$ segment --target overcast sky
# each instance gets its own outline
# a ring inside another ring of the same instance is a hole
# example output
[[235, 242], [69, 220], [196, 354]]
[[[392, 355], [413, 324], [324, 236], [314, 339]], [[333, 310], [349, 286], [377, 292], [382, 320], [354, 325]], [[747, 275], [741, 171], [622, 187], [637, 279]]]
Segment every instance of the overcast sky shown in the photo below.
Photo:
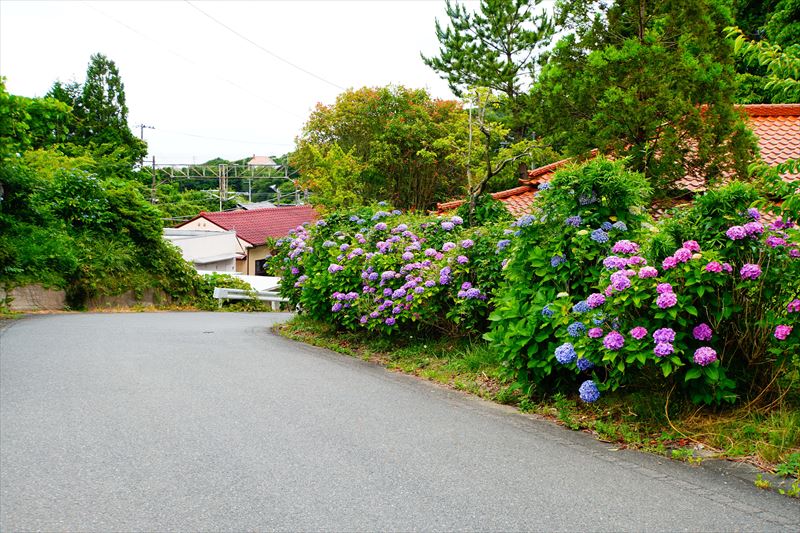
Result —
[[[346, 88], [400, 84], [414, 88], [427, 88], [433, 97], [454, 98], [444, 81], [421, 61], [419, 54], [433, 55], [438, 49], [434, 26], [436, 17], [444, 21], [444, 0], [287, 1], [283, 0], [238, 2], [184, 1], [85, 2], [0, 0], [0, 71], [11, 93], [28, 96], [43, 96], [55, 80], [83, 82], [89, 57], [100, 51], [116, 62], [125, 85], [131, 127], [143, 123], [156, 129], [144, 129], [144, 137], [157, 163], [198, 163], [217, 157], [236, 159], [251, 155], [278, 155], [289, 151], [313, 107], [319, 102], [330, 104]], [[228, 26], [242, 38], [218, 23]]]

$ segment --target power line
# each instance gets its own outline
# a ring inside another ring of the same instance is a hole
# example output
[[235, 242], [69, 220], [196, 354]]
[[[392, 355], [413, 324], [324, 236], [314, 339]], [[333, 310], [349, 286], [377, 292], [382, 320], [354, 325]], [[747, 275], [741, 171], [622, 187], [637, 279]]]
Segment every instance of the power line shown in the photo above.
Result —
[[[160, 41], [149, 36], [134, 28], [128, 24], [97, 8], [88, 2], [84, 1], [83, 4], [87, 7], [120, 25], [143, 38], [154, 43], [179, 58], [197, 67], [205, 69], [207, 65], [201, 65], [195, 61], [175, 51], [171, 48]], [[300, 116], [285, 109], [285, 107], [274, 103], [264, 98], [259, 94], [227, 78], [212, 73], [211, 76], [232, 86], [260, 100], [275, 109], [287, 115], [304, 120], [306, 117]]]
[[280, 56], [262, 46], [214, 17], [205, 11], [196, 6], [189, 0], [183, 0], [190, 6], [211, 20], [245, 41], [278, 60], [316, 79], [341, 90], [345, 90], [345, 88], [318, 75]]
[[257, 141], [250, 141], [238, 139], [232, 139], [200, 135], [191, 133], [159, 128], [158, 131], [179, 135], [197, 138], [212, 140], [229, 142], [247, 144], [256, 144], [274, 146], [294, 146], [290, 143], [280, 143]]

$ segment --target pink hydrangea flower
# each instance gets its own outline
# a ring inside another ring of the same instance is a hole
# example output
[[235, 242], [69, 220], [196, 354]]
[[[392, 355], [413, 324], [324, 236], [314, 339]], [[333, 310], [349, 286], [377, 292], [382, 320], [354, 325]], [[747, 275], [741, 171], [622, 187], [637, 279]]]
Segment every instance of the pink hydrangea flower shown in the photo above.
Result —
[[766, 238], [766, 244], [773, 248], [780, 246], [784, 246], [788, 243], [785, 239], [771, 235]]
[[664, 293], [659, 295], [656, 302], [659, 308], [663, 309], [670, 308], [677, 304], [677, 296], [673, 293]]
[[749, 222], [744, 225], [744, 229], [748, 236], [752, 236], [759, 235], [763, 233], [764, 229], [763, 225], [759, 222]]
[[638, 326], [636, 327], [635, 327], [630, 331], [630, 335], [634, 338], [638, 340], [640, 340], [647, 336], [648, 332], [647, 331], [644, 327]]
[[722, 264], [716, 261], [710, 261], [705, 267], [706, 272], [721, 273], [723, 269]]
[[677, 261], [675, 257], [671, 256], [666, 258], [665, 258], [662, 263], [662, 267], [664, 270], [668, 270], [676, 266], [678, 261]]
[[673, 255], [676, 261], [683, 263], [687, 262], [691, 259], [692, 255], [691, 251], [686, 248], [678, 248]]
[[795, 299], [787, 305], [787, 310], [789, 313], [796, 312], [800, 312], [800, 299]]
[[657, 285], [657, 293], [659, 294], [672, 293], [673, 291], [671, 284], [667, 283], [661, 283]]
[[722, 264], [722, 268], [724, 272], [730, 273], [733, 272], [733, 267], [728, 263], [726, 262]]
[[685, 248], [691, 251], [692, 252], [699, 252], [702, 250], [696, 240], [690, 240], [689, 241], [685, 241], [683, 244], [683, 248]]
[[726, 231], [726, 235], [729, 239], [734, 240], [739, 240], [744, 239], [747, 235], [745, 228], [741, 226], [733, 226]]
[[596, 308], [604, 304], [606, 300], [605, 296], [599, 293], [590, 294], [586, 301], [590, 308]]
[[775, 330], [774, 335], [778, 340], [785, 340], [792, 331], [793, 327], [788, 325], [778, 325]]
[[762, 272], [760, 266], [757, 264], [746, 263], [742, 267], [740, 271], [740, 275], [742, 279], [748, 279], [755, 280], [760, 276]]
[[717, 360], [717, 355], [716, 351], [709, 347], [700, 347], [695, 351], [693, 359], [698, 365], [702, 366], [706, 366], [712, 363]]
[[638, 272], [638, 277], [642, 279], [650, 278], [658, 276], [658, 271], [654, 267], [646, 266]]
[[620, 349], [624, 344], [624, 337], [620, 333], [615, 331], [610, 331], [605, 337], [603, 341], [604, 346], [608, 349], [615, 351]]
[[631, 254], [639, 252], [639, 245], [629, 240], [621, 240], [616, 242], [612, 248], [612, 253]]
[[631, 256], [627, 261], [627, 265], [630, 266], [642, 265], [646, 265], [647, 263], [646, 259], [640, 256]]

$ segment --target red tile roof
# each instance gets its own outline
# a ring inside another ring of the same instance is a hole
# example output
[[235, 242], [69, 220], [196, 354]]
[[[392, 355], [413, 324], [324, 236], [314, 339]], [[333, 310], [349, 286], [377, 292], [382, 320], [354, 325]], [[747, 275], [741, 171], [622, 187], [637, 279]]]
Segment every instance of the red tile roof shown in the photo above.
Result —
[[[772, 166], [782, 163], [790, 159], [800, 159], [800, 104], [753, 104], [740, 106], [748, 116], [748, 124], [757, 137], [760, 154], [764, 162]], [[516, 216], [529, 213], [533, 200], [534, 187], [536, 184], [549, 181], [557, 170], [573, 160], [564, 159], [529, 171], [527, 180], [522, 182], [524, 186], [491, 194], [497, 199], [505, 203], [510, 212]], [[693, 191], [704, 190], [705, 183], [688, 175], [680, 182], [682, 186]], [[437, 204], [437, 212], [442, 213], [459, 207], [463, 200]], [[784, 179], [788, 181], [800, 180], [798, 175], [785, 174]], [[591, 154], [596, 155], [596, 149]]]
[[178, 226], [178, 228], [199, 218], [204, 218], [226, 230], [235, 230], [238, 237], [255, 246], [264, 244], [267, 238], [278, 238], [286, 236], [289, 231], [303, 224], [312, 222], [319, 218], [319, 214], [309, 204], [299, 206], [292, 206], [220, 212], [202, 212], [192, 219]]

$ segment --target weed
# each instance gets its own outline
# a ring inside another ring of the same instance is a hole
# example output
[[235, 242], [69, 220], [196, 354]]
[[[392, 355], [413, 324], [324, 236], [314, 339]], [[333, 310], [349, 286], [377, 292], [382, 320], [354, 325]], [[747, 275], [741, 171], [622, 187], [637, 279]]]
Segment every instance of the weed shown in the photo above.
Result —
[[769, 489], [771, 485], [769, 480], [767, 480], [763, 479], [762, 474], [758, 474], [754, 483], [755, 486], [760, 489], [765, 489], [763, 490]]
[[778, 489], [778, 491], [780, 494], [796, 498], [800, 498], [800, 479], [795, 479], [788, 490]]
[[786, 477], [792, 476], [796, 478], [800, 478], [800, 452], [796, 452], [788, 455], [785, 461], [776, 465], [775, 468], [775, 474]]
[[557, 412], [558, 420], [562, 422], [565, 426], [573, 430], [580, 429], [580, 424], [576, 422], [573, 416], [576, 410], [575, 402], [566, 398], [563, 394], [557, 393], [553, 398]]

